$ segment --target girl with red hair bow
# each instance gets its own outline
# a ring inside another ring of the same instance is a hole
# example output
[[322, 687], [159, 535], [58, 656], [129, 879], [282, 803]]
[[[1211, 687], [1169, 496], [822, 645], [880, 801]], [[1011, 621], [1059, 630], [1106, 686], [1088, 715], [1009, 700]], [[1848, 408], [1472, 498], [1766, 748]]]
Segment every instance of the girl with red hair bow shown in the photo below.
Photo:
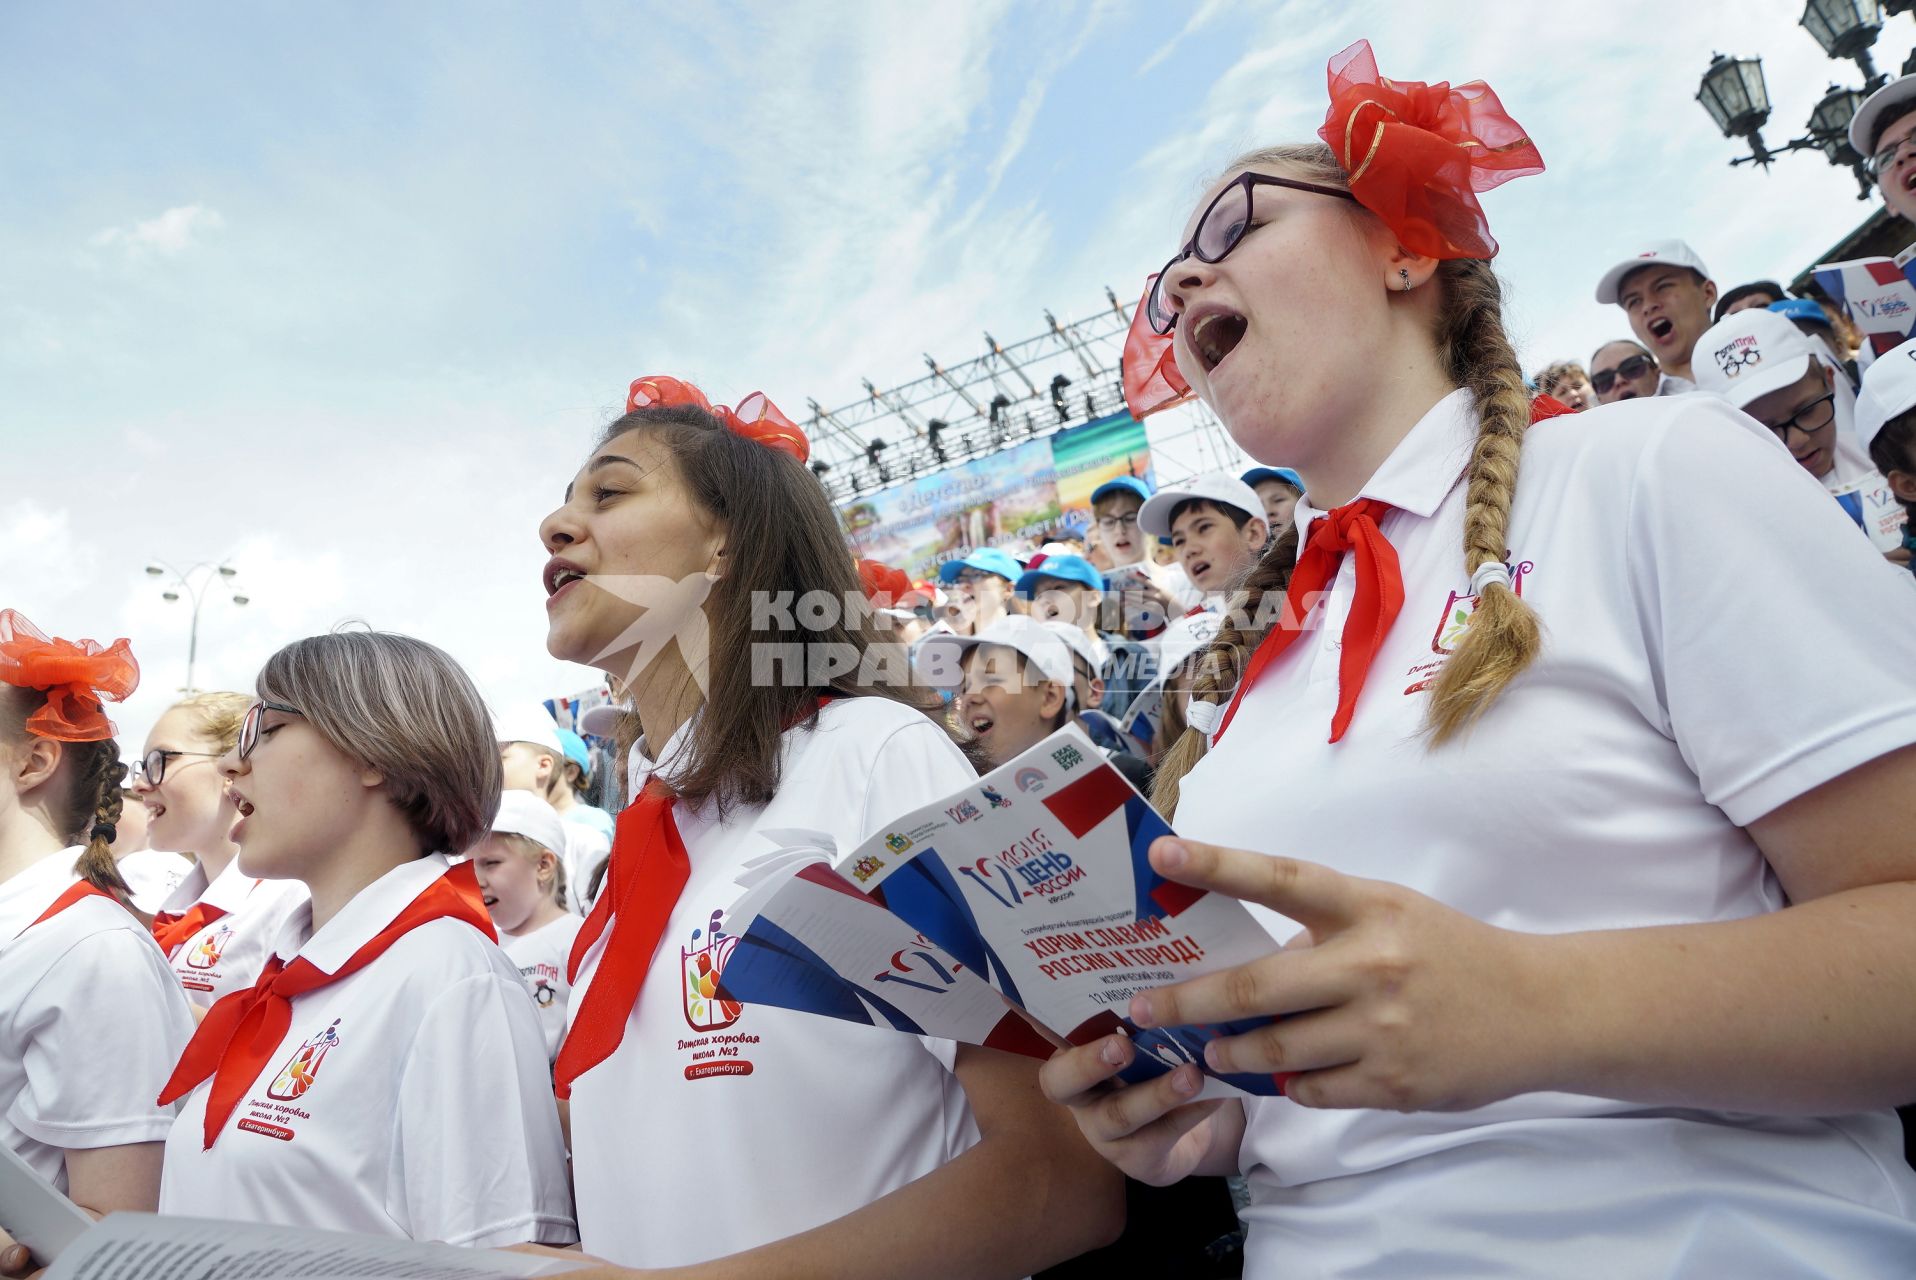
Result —
[[[673, 1268], [673, 1276], [822, 1275], [854, 1277], [1025, 1275], [1110, 1239], [1122, 1218], [1122, 1183], [1036, 1090], [1037, 1059], [725, 999], [722, 982], [732, 944], [722, 925], [749, 864], [807, 831], [848, 849], [891, 817], [947, 794], [976, 777], [923, 688], [912, 689], [903, 648], [876, 622], [826, 495], [804, 465], [803, 433], [750, 429], [779, 415], [714, 409], [696, 389], [664, 377], [637, 381], [627, 414], [612, 422], [539, 532], [547, 549], [548, 649], [556, 657], [600, 666], [633, 693], [635, 801], [619, 816], [607, 880], [569, 958], [574, 986], [554, 1081], [570, 1102], [574, 1184], [584, 1251], [628, 1267]], [[1042, 1188], [1044, 1230], [1006, 1232], [1001, 1224], [1031, 1212], [1033, 1188]]]
[[[1237, 1170], [1249, 1175], [1247, 1275], [1905, 1275], [1916, 1252], [1916, 1189], [1891, 1107], [1916, 1095], [1916, 1021], [1900, 1015], [1916, 985], [1916, 688], [1916, 600], [1795, 473], [1769, 433], [1709, 396], [1629, 402], [1537, 422], [1505, 327], [1480, 192], [1543, 165], [1488, 86], [1391, 82], [1362, 43], [1333, 59], [1322, 143], [1253, 151], [1232, 164], [1201, 200], [1142, 308], [1136, 387], [1150, 400], [1166, 395], [1162, 351], [1254, 459], [1293, 466], [1306, 483], [1293, 530], [1254, 567], [1195, 682], [1187, 731], [1159, 770], [1156, 799], [1180, 830], [1151, 851], [1167, 877], [1246, 900], [1274, 932], [1273, 952], [1249, 966], [1138, 995], [1128, 1012], [1140, 1026], [1274, 1018], [1206, 1050], [1215, 1069], [1274, 1074], [1286, 1097], [1194, 1103], [1194, 1068], [1133, 1089], [1109, 1087], [1134, 1050], [1116, 1036], [1057, 1055], [1044, 1083], [1109, 1159], [1149, 1182]], [[1725, 566], [1763, 564], [1760, 590]]]
[[[121, 804], [119, 751], [100, 699], [123, 700], [138, 684], [138, 668], [124, 639], [108, 647], [47, 637], [17, 612], [0, 609], [0, 1140], [77, 1203], [97, 1213], [156, 1208], [164, 1142], [173, 1114], [153, 1100], [193, 1027], [186, 1000], [144, 925], [121, 902], [124, 889], [108, 850]], [[0, 1273], [15, 1274], [30, 1266], [24, 1252], [0, 1233]]]

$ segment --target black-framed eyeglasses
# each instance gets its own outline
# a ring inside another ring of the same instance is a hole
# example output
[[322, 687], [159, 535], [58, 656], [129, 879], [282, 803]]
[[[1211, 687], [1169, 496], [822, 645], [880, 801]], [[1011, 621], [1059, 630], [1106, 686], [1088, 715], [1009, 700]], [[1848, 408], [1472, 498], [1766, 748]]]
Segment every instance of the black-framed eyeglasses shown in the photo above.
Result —
[[1807, 435], [1812, 435], [1830, 425], [1834, 418], [1835, 391], [1833, 390], [1808, 403], [1780, 423], [1766, 424], [1779, 438], [1787, 443], [1787, 433], [1793, 427]]
[[1590, 376], [1591, 387], [1600, 395], [1609, 393], [1620, 377], [1626, 380], [1634, 380], [1657, 366], [1652, 356], [1638, 354], [1621, 361], [1615, 368], [1593, 372]]
[[1164, 296], [1164, 279], [1179, 262], [1192, 255], [1206, 264], [1216, 264], [1229, 255], [1252, 229], [1252, 188], [1268, 185], [1351, 200], [1356, 199], [1349, 191], [1324, 185], [1246, 171], [1216, 195], [1199, 219], [1193, 239], [1168, 261], [1153, 282], [1146, 301], [1147, 318], [1154, 332], [1165, 336], [1175, 328], [1177, 313], [1169, 309]]
[[150, 751], [140, 760], [133, 763], [130, 771], [135, 778], [143, 778], [148, 785], [158, 787], [164, 779], [168, 759], [185, 756], [218, 758], [224, 753], [156, 749]]
[[1904, 149], [1916, 144], [1916, 132], [1887, 145], [1870, 157], [1866, 167], [1872, 178], [1879, 178], [1893, 166]]
[[258, 700], [249, 707], [242, 722], [236, 749], [237, 759], [245, 761], [257, 745], [260, 733], [260, 722], [265, 712], [272, 711], [303, 717], [304, 713], [298, 709], [285, 704], [266, 700]]

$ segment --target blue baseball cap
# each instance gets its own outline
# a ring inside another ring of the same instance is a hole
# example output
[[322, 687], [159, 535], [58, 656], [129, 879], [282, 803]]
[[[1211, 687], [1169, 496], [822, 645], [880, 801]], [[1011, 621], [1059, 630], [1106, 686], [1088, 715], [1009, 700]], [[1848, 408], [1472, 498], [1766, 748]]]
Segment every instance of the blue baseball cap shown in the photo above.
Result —
[[584, 740], [577, 732], [559, 727], [556, 732], [567, 759], [579, 765], [582, 771], [589, 774], [591, 769], [590, 753]]
[[1242, 482], [1254, 488], [1257, 484], [1266, 480], [1278, 480], [1294, 488], [1301, 494], [1304, 489], [1304, 484], [1296, 472], [1288, 468], [1280, 468], [1259, 466], [1246, 471], [1241, 477]]
[[1082, 557], [1068, 554], [1048, 555], [1024, 572], [1016, 581], [1015, 592], [1028, 600], [1035, 595], [1039, 578], [1050, 578], [1075, 583], [1100, 591], [1104, 589], [1104, 579], [1097, 569]]
[[1152, 495], [1151, 488], [1142, 479], [1127, 475], [1110, 480], [1098, 486], [1091, 495], [1091, 502], [1094, 506], [1108, 496], [1121, 492], [1134, 494], [1141, 502], [1149, 499]]
[[967, 568], [995, 575], [1015, 583], [1024, 570], [1020, 562], [1004, 550], [994, 547], [984, 547], [976, 550], [962, 559], [944, 562], [939, 571], [939, 582], [948, 585], [955, 582], [962, 571]]
[[1826, 326], [1830, 325], [1828, 317], [1819, 304], [1812, 299], [1802, 298], [1789, 298], [1768, 305], [1768, 310], [1781, 315], [1793, 321], [1807, 321]]

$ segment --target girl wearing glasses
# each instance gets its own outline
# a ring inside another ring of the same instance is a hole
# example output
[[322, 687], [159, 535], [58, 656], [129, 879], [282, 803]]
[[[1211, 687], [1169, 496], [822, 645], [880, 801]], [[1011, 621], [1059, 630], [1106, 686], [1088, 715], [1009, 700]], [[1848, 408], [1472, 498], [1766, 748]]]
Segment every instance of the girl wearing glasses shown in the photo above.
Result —
[[[613, 422], [542, 528], [550, 653], [601, 667], [632, 691], [638, 724], [635, 801], [619, 816], [608, 877], [569, 957], [573, 991], [554, 1077], [570, 1100], [573, 1167], [584, 1250], [624, 1266], [673, 1268], [673, 1276], [824, 1275], [885, 1280], [904, 1275], [1021, 1276], [1108, 1241], [1121, 1225], [1122, 1183], [1037, 1091], [1035, 1059], [723, 999], [723, 970], [733, 942], [721, 927], [751, 863], [809, 830], [851, 848], [893, 817], [974, 781], [974, 769], [929, 711], [937, 705], [883, 664], [897, 646], [865, 619], [860, 583], [825, 495], [805, 467], [806, 438], [759, 394], [726, 409], [675, 378], [634, 381], [625, 415]], [[826, 598], [860, 603], [858, 615], [801, 609], [781, 628], [762, 601]], [[1003, 1230], [1034, 1212], [1033, 1195], [1042, 1198], [1043, 1231]]]
[[[1891, 1106], [1916, 1096], [1916, 1023], [1903, 1014], [1916, 983], [1916, 688], [1916, 599], [1779, 453], [1769, 433], [1713, 396], [1653, 398], [1536, 424], [1506, 331], [1479, 193], [1542, 162], [1487, 86], [1386, 81], [1363, 43], [1332, 59], [1324, 143], [1259, 150], [1232, 165], [1197, 209], [1187, 250], [1158, 277], [1150, 316], [1171, 332], [1177, 367], [1253, 458], [1285, 460], [1306, 482], [1297, 528], [1256, 566], [1195, 683], [1188, 730], [1160, 771], [1157, 798], [1180, 830], [1151, 851], [1168, 877], [1250, 901], [1273, 932], [1273, 952], [1243, 968], [1140, 994], [1128, 1012], [1142, 1026], [1271, 1017], [1260, 1030], [1207, 1046], [1217, 1070], [1272, 1073], [1285, 1096], [1197, 1103], [1193, 1069], [1138, 1088], [1108, 1088], [1133, 1049], [1116, 1036], [1057, 1055], [1043, 1079], [1101, 1151], [1141, 1180], [1242, 1170], [1251, 1189], [1245, 1274], [1905, 1276], [1916, 1251], [1916, 1188]], [[1764, 565], [1760, 588], [1724, 566]]]
[[[0, 1141], [81, 1206], [99, 1212], [154, 1209], [160, 1184], [161, 1145], [173, 1116], [154, 1097], [192, 1028], [187, 1003], [142, 924], [115, 897], [124, 890], [109, 852], [121, 803], [119, 751], [100, 699], [123, 700], [137, 685], [138, 669], [124, 639], [109, 647], [49, 638], [13, 610], [0, 610]], [[32, 1265], [25, 1252], [0, 1232], [0, 1274], [19, 1274]]]
[[449, 862], [487, 833], [500, 794], [501, 770], [490, 715], [463, 671], [441, 650], [401, 635], [343, 631], [298, 641], [268, 659], [233, 746], [218, 762], [240, 818], [232, 831], [245, 875], [302, 882], [311, 895], [286, 918], [256, 983], [213, 1004], [159, 1095], [164, 1103], [185, 1099], [168, 1139], [160, 1211], [482, 1246], [574, 1240], [562, 1138], [538, 1018], [516, 968], [500, 952], [470, 864]]
[[199, 1014], [227, 993], [252, 986], [285, 919], [307, 896], [298, 880], [265, 880], [246, 874], [239, 866], [230, 833], [239, 816], [216, 761], [234, 746], [251, 699], [239, 693], [214, 692], [192, 695], [167, 710], [148, 733], [144, 755], [134, 768], [134, 793], [149, 815], [149, 839], [155, 847], [189, 855], [196, 863], [153, 920], [153, 932], [187, 996]]

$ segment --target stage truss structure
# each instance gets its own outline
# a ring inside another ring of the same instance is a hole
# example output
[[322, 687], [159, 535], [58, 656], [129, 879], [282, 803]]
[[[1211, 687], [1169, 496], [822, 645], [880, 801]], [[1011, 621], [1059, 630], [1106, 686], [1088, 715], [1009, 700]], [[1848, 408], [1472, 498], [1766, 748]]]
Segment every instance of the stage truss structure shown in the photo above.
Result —
[[[1007, 345], [984, 332], [985, 354], [949, 366], [926, 352], [926, 374], [884, 389], [863, 378], [864, 396], [830, 410], [808, 397], [812, 467], [834, 502], [840, 504], [1124, 411], [1120, 366], [1132, 309], [1106, 287], [1106, 307], [1078, 321], [1061, 322], [1046, 308], [1042, 332]], [[1216, 418], [1197, 401], [1153, 415], [1145, 422], [1159, 484], [1175, 483], [1200, 472], [1249, 466]]]

